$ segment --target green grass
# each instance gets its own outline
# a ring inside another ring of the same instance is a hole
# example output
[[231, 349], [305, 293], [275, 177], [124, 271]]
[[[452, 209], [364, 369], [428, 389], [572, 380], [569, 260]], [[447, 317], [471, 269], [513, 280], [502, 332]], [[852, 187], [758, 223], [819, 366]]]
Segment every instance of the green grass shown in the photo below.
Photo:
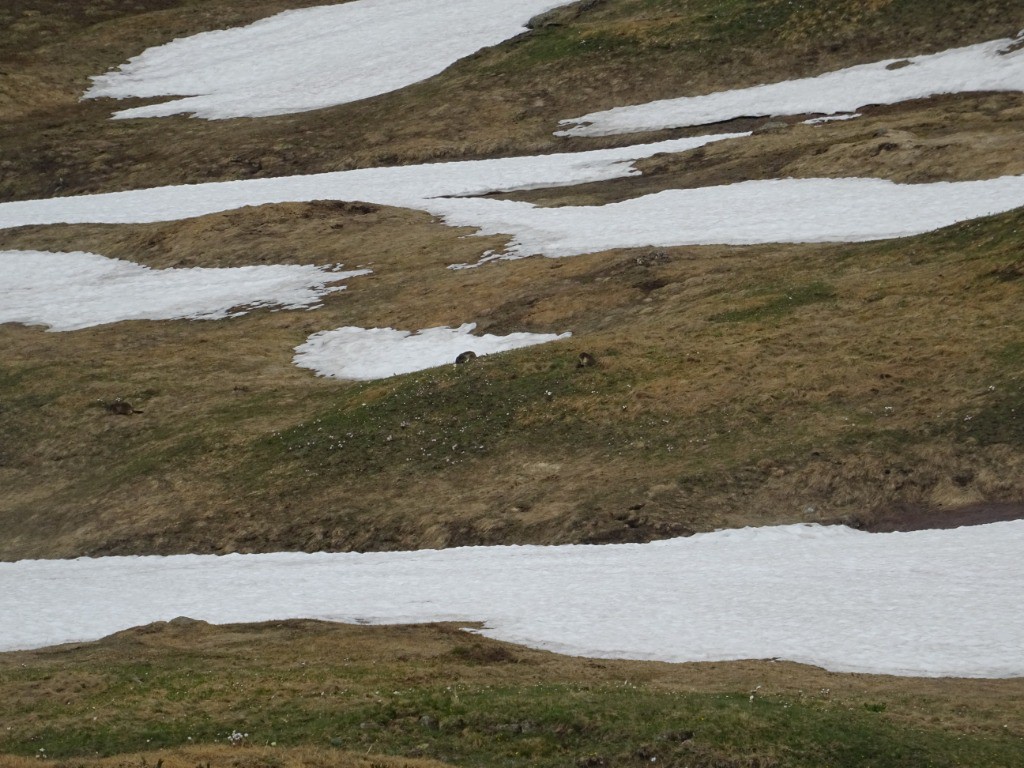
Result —
[[837, 296], [834, 287], [822, 282], [816, 282], [806, 285], [793, 287], [778, 294], [766, 301], [751, 307], [726, 311], [714, 314], [709, 318], [714, 322], [740, 322], [773, 320], [781, 318], [802, 307], [832, 301]]
[[265, 460], [271, 463], [290, 458], [316, 467], [376, 471], [396, 466], [433, 471], [494, 454], [497, 449], [544, 434], [551, 443], [560, 444], [580, 437], [586, 427], [585, 420], [564, 404], [593, 391], [607, 397], [624, 390], [630, 379], [587, 369], [576, 369], [572, 355], [560, 348], [526, 355], [509, 355], [397, 377], [386, 382], [362, 385], [339, 393], [337, 403], [314, 418], [270, 438], [264, 444]]
[[980, 445], [1006, 444], [1016, 448], [1024, 446], [1024, 384], [1018, 379], [993, 388], [980, 401], [977, 408], [971, 408], [970, 412], [963, 415], [957, 426], [957, 435], [961, 440], [972, 439]]
[[793, 2], [786, 0], [775, 0], [771, 2], [752, 0], [727, 0], [723, 2], [710, 2], [702, 17], [708, 27], [710, 40], [725, 46], [754, 44], [763, 39], [770, 39], [778, 34], [779, 30], [784, 29], [790, 18], [799, 11], [819, 5], [819, 3], [800, 0]]
[[[255, 475], [270, 471], [300, 470], [327, 477], [386, 472], [434, 473], [543, 447], [548, 454], [575, 453], [611, 458], [624, 456], [649, 462], [679, 461], [684, 454], [691, 469], [700, 470], [749, 460], [753, 449], [779, 457], [801, 449], [805, 441], [799, 424], [787, 429], [786, 446], [780, 446], [770, 412], [752, 406], [697, 413], [681, 411], [656, 403], [637, 408], [629, 398], [639, 374], [602, 368], [576, 369], [574, 357], [557, 346], [523, 354], [503, 355], [459, 367], [449, 366], [344, 390], [313, 418], [256, 443], [247, 464]], [[678, 360], [654, 356], [644, 367], [678, 366]]]
[[[730, 61], [746, 56], [745, 51], [779, 48], [780, 42], [820, 48], [823, 38], [835, 49], [858, 47], [864, 38], [899, 37], [899, 30], [923, 29], [953, 18], [962, 26], [970, 11], [952, 0], [930, 3], [919, 0], [899, 0], [874, 6], [860, 0], [840, 0], [824, 5], [816, 0], [694, 0], [684, 3], [661, 0], [621, 0], [584, 6], [581, 13], [576, 6], [550, 12], [548, 25], [541, 26], [514, 47], [502, 67], [520, 69], [556, 62], [589, 61], [602, 56], [617, 59], [657, 52]], [[907, 53], [923, 52], [937, 44], [929, 40], [919, 40]], [[975, 15], [985, 9], [974, 9]]]
[[[187, 652], [151, 663], [122, 662], [90, 671], [103, 676], [107, 683], [70, 705], [54, 702], [48, 708], [35, 704], [35, 726], [23, 723], [24, 711], [10, 710], [17, 723], [14, 731], [0, 735], [0, 752], [34, 755], [42, 748], [50, 758], [117, 754], [197, 743], [222, 742], [234, 729], [250, 734], [249, 743], [288, 746], [336, 746], [355, 751], [422, 756], [483, 768], [521, 764], [554, 768], [590, 758], [590, 765], [632, 765], [655, 762], [662, 765], [745, 766], [947, 766], [970, 765], [974, 768], [1011, 765], [1021, 745], [1013, 739], [924, 727], [905, 728], [887, 715], [885, 703], [836, 705], [827, 698], [668, 691], [629, 681], [610, 683], [459, 684], [450, 681], [415, 683], [393, 679], [393, 669], [361, 667], [323, 661], [309, 666], [224, 668]], [[0, 686], [28, 678], [25, 672], [7, 671], [0, 679]], [[298, 674], [305, 690], [296, 693], [289, 681]], [[224, 696], [232, 696], [231, 708], [223, 710]], [[103, 715], [95, 719], [89, 714], [98, 706]], [[60, 719], [59, 726], [46, 722], [52, 716]]]

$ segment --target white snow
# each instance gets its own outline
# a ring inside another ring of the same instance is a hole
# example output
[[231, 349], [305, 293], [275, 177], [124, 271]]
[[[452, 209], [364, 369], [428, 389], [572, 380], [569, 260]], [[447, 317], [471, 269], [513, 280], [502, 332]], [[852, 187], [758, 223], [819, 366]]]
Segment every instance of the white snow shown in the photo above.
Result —
[[803, 124], [810, 125], [821, 125], [833, 122], [837, 122], [853, 120], [863, 116], [861, 113], [840, 113], [840, 114], [821, 116], [823, 117], [811, 118], [803, 121]]
[[258, 307], [289, 309], [313, 308], [325, 294], [345, 289], [339, 282], [369, 272], [365, 270], [343, 272], [334, 267], [277, 265], [230, 268], [153, 269], [134, 263], [84, 252], [56, 253], [33, 251], [0, 251], [0, 321], [49, 326], [52, 331], [67, 331], [126, 320], [215, 319], [243, 314], [246, 310]]
[[557, 334], [515, 333], [503, 336], [489, 334], [473, 335], [476, 323], [467, 323], [457, 328], [437, 327], [413, 332], [388, 328], [374, 328], [344, 327], [311, 335], [305, 343], [295, 348], [294, 364], [315, 371], [320, 375], [352, 380], [374, 380], [454, 363], [457, 356], [468, 350], [479, 356], [546, 343], [570, 337], [570, 333]]
[[133, 191], [0, 203], [0, 228], [61, 223], [145, 223], [177, 220], [255, 205], [318, 200], [362, 201], [430, 211], [435, 198], [486, 194], [496, 192], [587, 183], [640, 174], [632, 165], [636, 160], [662, 153], [684, 152], [717, 141], [748, 136], [744, 133], [712, 135], [595, 151], [364, 169], [308, 175], [160, 187]]
[[288, 11], [244, 27], [203, 33], [148, 49], [114, 71], [95, 77], [85, 98], [186, 96], [182, 98], [116, 112], [116, 118], [154, 117], [185, 113], [210, 119], [276, 115], [306, 111], [359, 100], [396, 90], [437, 74], [457, 60], [519, 34], [531, 17], [569, 2], [564, 0], [363, 0]]
[[637, 174], [631, 161], [663, 152], [678, 152], [710, 142], [745, 134], [693, 138], [591, 152], [369, 169], [304, 176], [162, 187], [144, 190], [0, 204], [0, 228], [53, 223], [139, 223], [180, 219], [253, 205], [323, 199], [358, 200], [428, 211], [453, 226], [478, 228], [480, 235], [505, 234], [512, 238], [506, 252], [496, 258], [515, 258], [535, 254], [558, 257], [617, 248], [674, 245], [860, 241], [910, 236], [978, 217], [1004, 212], [1024, 205], [1024, 175], [977, 181], [903, 185], [877, 179], [788, 179], [746, 182], [716, 187], [666, 191], [615, 204], [543, 208], [527, 203], [470, 196], [496, 192], [590, 182]]
[[487, 255], [483, 261], [540, 255], [562, 257], [618, 248], [712, 244], [744, 245], [766, 243], [867, 241], [920, 234], [969, 219], [1011, 210], [1024, 204], [1024, 177], [1003, 177], [994, 180], [904, 185], [877, 179], [793, 179], [750, 181], [725, 186], [691, 189], [673, 189], [608, 205], [541, 208], [525, 202], [485, 199], [435, 201], [431, 209], [452, 226], [476, 226], [481, 234], [514, 233], [504, 253]]
[[436, 621], [486, 622], [485, 635], [535, 647], [584, 656], [687, 661], [781, 658], [841, 671], [923, 676], [1024, 677], [1024, 520], [961, 529], [871, 535], [842, 527], [794, 526], [726, 531], [642, 545], [485, 547], [398, 553], [134, 557], [0, 563], [0, 651], [95, 639], [125, 628], [183, 615], [220, 624], [302, 617], [351, 622], [404, 623]]
[[[891, 59], [852, 67], [811, 77], [697, 96], [661, 100], [639, 105], [619, 107], [561, 121], [565, 128], [555, 133], [561, 136], [601, 136], [716, 123], [741, 117], [848, 113], [870, 104], [890, 104], [942, 94], [988, 91], [1024, 91], [1024, 50], [1011, 50], [1023, 37], [1003, 39], [904, 60]], [[898, 66], [902, 61], [910, 61], [908, 66]]]

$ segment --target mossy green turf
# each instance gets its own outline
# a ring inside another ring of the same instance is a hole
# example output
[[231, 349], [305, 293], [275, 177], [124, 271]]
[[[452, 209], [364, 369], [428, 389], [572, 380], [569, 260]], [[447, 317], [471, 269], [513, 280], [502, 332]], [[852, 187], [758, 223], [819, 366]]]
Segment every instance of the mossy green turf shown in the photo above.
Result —
[[[67, 700], [8, 702], [5, 720], [11, 726], [0, 735], [0, 752], [58, 759], [146, 751], [197, 743], [224, 742], [233, 731], [248, 734], [247, 743], [280, 746], [338, 746], [352, 751], [430, 757], [461, 765], [494, 766], [638, 765], [642, 762], [673, 766], [847, 766], [853, 767], [1013, 766], [1021, 751], [1020, 736], [983, 731], [968, 733], [917, 722], [910, 728], [889, 710], [902, 708], [898, 701], [833, 702], [828, 691], [810, 691], [800, 696], [680, 692], [626, 680], [614, 683], [463, 684], [456, 680], [417, 681], [414, 665], [298, 658], [248, 659], [242, 650], [212, 655], [181, 651], [144, 660], [72, 663], [61, 673], [73, 688], [75, 677], [87, 682]], [[0, 670], [0, 690], [49, 679], [55, 670], [45, 664]]]

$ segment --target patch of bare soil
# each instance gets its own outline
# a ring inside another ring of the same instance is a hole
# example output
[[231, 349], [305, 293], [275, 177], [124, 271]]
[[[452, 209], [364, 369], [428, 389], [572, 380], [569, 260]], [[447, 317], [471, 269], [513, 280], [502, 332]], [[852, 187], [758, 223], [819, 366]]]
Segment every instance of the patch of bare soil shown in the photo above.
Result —
[[875, 533], [881, 533], [935, 529], [950, 529], [966, 526], [986, 525], [991, 523], [1024, 519], [1024, 502], [1016, 503], [978, 503], [950, 508], [943, 508], [914, 505], [897, 505], [873, 511], [857, 521], [861, 529]]

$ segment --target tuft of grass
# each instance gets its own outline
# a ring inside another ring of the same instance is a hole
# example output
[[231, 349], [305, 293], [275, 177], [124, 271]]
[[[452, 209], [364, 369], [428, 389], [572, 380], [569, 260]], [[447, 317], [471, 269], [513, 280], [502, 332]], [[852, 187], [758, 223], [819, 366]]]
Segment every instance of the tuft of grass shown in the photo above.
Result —
[[716, 313], [709, 318], [713, 322], [743, 322], [773, 320], [783, 317], [800, 308], [834, 300], [836, 296], [835, 287], [822, 282], [816, 282], [807, 285], [799, 286], [786, 290], [755, 306]]
[[957, 434], [960, 440], [972, 440], [982, 446], [1005, 444], [1015, 448], [1024, 447], [1024, 385], [1019, 380], [1008, 382], [1000, 387], [992, 385], [979, 408], [963, 415], [957, 426]]
[[[311, 466], [377, 471], [397, 466], [419, 470], [435, 470], [490, 455], [524, 431], [544, 431], [554, 443], [571, 440], [580, 425], [561, 405], [580, 394], [585, 386], [594, 385], [593, 377], [582, 375], [571, 365], [569, 353], [546, 351], [477, 360], [465, 366], [451, 366], [394, 378], [393, 383], [360, 385], [339, 396], [339, 402], [310, 420], [277, 434], [265, 442], [268, 463], [294, 457]], [[603, 389], [618, 388], [606, 380]]]

